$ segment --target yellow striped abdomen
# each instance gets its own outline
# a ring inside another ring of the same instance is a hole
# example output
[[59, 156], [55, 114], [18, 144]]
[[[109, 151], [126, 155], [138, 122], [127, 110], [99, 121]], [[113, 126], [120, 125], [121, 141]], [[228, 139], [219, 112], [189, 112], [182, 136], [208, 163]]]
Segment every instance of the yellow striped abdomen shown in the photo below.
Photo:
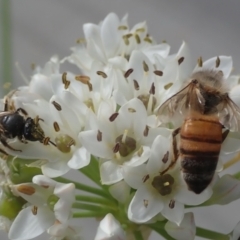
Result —
[[187, 118], [181, 128], [180, 135], [180, 147], [181, 165], [184, 179], [188, 185], [188, 189], [198, 194], [202, 192], [211, 182], [215, 172], [221, 147], [222, 141], [222, 126], [218, 121], [217, 117], [213, 116], [200, 115], [199, 117], [191, 117]]

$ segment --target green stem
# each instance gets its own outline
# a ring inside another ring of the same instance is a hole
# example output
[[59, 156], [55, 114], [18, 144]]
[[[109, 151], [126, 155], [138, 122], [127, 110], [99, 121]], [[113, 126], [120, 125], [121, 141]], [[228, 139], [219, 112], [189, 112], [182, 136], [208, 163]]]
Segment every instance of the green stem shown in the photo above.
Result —
[[110, 205], [114, 205], [112, 201], [106, 200], [108, 199], [98, 197], [90, 196], [80, 195], [76, 195], [75, 198], [77, 201], [81, 201], [94, 203], [101, 204], [109, 206]]
[[139, 231], [134, 231], [134, 234], [135, 240], [144, 240], [144, 239], [141, 232]]
[[[0, 63], [2, 67], [1, 66], [0, 72], [1, 70], [1, 88], [5, 83], [13, 81], [12, 80], [12, 59], [11, 61], [12, 54], [11, 49], [12, 45], [11, 30], [11, 1], [9, 0], [1, 0], [0, 11], [0, 15], [1, 15], [0, 19], [1, 23], [1, 32], [0, 36], [2, 36], [1, 39], [1, 59]], [[9, 90], [5, 90], [5, 95], [6, 93]], [[0, 93], [3, 94], [3, 92]]]
[[109, 212], [111, 208], [112, 211], [116, 211], [116, 208], [108, 206], [109, 207], [99, 205], [95, 205], [84, 203], [77, 202], [73, 203], [73, 208], [78, 209], [89, 210], [93, 212], [95, 211], [96, 212], [100, 211], [101, 213], [102, 211]]
[[104, 198], [109, 199], [109, 195], [106, 191], [105, 193], [102, 189], [94, 188], [96, 187], [91, 187], [87, 185], [83, 184], [70, 180], [67, 179], [62, 177], [55, 178], [56, 181], [63, 183], [71, 183], [75, 184], [76, 189], [80, 190], [94, 194], [98, 195]]
[[[92, 155], [90, 164], [83, 168], [82, 168], [78, 170], [86, 176], [103, 189], [108, 192], [108, 186], [104, 185], [102, 185], [100, 179], [101, 179], [99, 169], [99, 163], [97, 159]], [[109, 195], [112, 197], [110, 194]]]
[[240, 172], [239, 172], [235, 174], [234, 173], [233, 177], [239, 180], [240, 180]]
[[102, 218], [108, 213], [106, 212], [97, 212], [85, 211], [83, 212], [76, 212], [73, 214], [73, 218], [93, 218], [91, 217], [98, 218]]
[[198, 227], [197, 227], [196, 231], [196, 235], [200, 237], [202, 237], [208, 239], [226, 240], [229, 240], [230, 239], [228, 235], [223, 234], [213, 231]]

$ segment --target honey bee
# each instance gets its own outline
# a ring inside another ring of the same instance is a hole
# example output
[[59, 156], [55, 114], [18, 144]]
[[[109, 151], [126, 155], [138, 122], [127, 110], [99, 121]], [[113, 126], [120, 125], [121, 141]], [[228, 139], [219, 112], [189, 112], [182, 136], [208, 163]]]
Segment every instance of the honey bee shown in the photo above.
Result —
[[[9, 106], [6, 98], [4, 107], [4, 111], [0, 112], [0, 141], [3, 145], [5, 147], [11, 150], [16, 151], [21, 151], [10, 146], [7, 141], [8, 139], [12, 139], [16, 137], [23, 143], [27, 143], [27, 141], [38, 141], [46, 145], [50, 143], [55, 146], [57, 145], [51, 141], [50, 141], [49, 137], [45, 137], [44, 132], [39, 123], [40, 120], [42, 120], [41, 118], [37, 117], [33, 119], [31, 117], [27, 117], [27, 112], [23, 108], [19, 108], [16, 110], [9, 110]], [[6, 155], [8, 154], [2, 149], [0, 149], [0, 152]]]
[[[193, 74], [185, 87], [163, 103], [158, 110], [158, 115], [160, 119], [167, 115], [168, 119], [176, 114], [180, 114], [185, 118], [182, 126], [174, 130], [172, 134], [173, 140], [173, 158], [172, 162], [166, 171], [175, 164], [179, 157], [181, 161], [181, 170], [185, 181], [189, 190], [199, 194], [211, 183], [217, 166], [221, 146], [230, 131], [238, 131], [240, 128], [240, 110], [236, 104], [230, 99], [227, 89], [224, 85], [224, 79], [222, 71], [215, 70], [201, 70]], [[177, 134], [180, 134], [180, 142], [177, 141]]]

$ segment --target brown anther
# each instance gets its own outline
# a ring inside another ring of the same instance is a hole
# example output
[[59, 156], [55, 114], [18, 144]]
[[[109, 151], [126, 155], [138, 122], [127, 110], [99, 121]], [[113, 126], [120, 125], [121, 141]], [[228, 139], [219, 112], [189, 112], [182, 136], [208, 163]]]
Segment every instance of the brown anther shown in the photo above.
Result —
[[147, 137], [149, 132], [149, 128], [150, 127], [146, 126], [143, 133], [144, 136]]
[[145, 72], [148, 72], [149, 70], [149, 68], [145, 61], [143, 61], [143, 68]]
[[112, 122], [116, 119], [119, 114], [120, 113], [115, 112], [117, 113], [113, 113], [109, 118], [109, 121]]
[[71, 82], [67, 80], [66, 81], [64, 84], [64, 89], [68, 89], [68, 87], [69, 87]]
[[128, 108], [128, 111], [132, 113], [135, 113], [137, 111], [133, 108]]
[[57, 110], [60, 111], [62, 110], [62, 108], [60, 104], [55, 101], [52, 102], [52, 103]]
[[102, 133], [99, 129], [97, 135], [97, 141], [100, 142], [102, 141]]
[[86, 39], [84, 38], [80, 38], [76, 40], [76, 43], [79, 44], [86, 43]]
[[23, 185], [19, 185], [21, 186], [17, 186], [17, 190], [22, 193], [28, 195], [33, 195], [35, 192], [35, 188], [31, 187], [33, 186]]
[[155, 70], [154, 73], [155, 75], [159, 76], [163, 76], [163, 72], [159, 70]]
[[123, 35], [128, 38], [129, 38], [133, 36], [133, 34], [131, 33], [127, 33], [129, 34]]
[[135, 39], [138, 45], [139, 44], [141, 43], [141, 40], [138, 34], [133, 35], [135, 36]]
[[37, 215], [38, 207], [37, 206], [33, 206], [32, 209], [32, 213], [33, 215]]
[[115, 153], [119, 152], [120, 147], [120, 143], [116, 143], [114, 147], [113, 148], [113, 153]]
[[81, 75], [77, 75], [79, 76], [75, 76], [75, 80], [79, 81], [84, 84], [88, 85], [89, 89], [89, 91], [92, 91], [92, 84], [90, 82], [90, 77], [89, 76]]
[[81, 75], [77, 75], [76, 77], [75, 75], [75, 80], [79, 81], [84, 84], [88, 84], [89, 80], [90, 82], [90, 77], [89, 76]]
[[220, 59], [221, 58], [217, 57], [215, 67], [218, 68], [220, 64]]
[[118, 28], [118, 30], [127, 30], [128, 28], [128, 27], [124, 25], [120, 25]]
[[97, 73], [96, 71], [97, 75], [102, 76], [100, 77], [107, 78], [108, 77], [107, 74], [102, 71], [97, 71]]
[[172, 209], [175, 207], [175, 201], [174, 200], [170, 200], [169, 204], [169, 208]]
[[145, 207], [147, 208], [148, 207], [148, 203], [149, 201], [145, 199], [143, 201]]
[[145, 32], [147, 30], [144, 28], [139, 28], [135, 30], [137, 31], [135, 32]]
[[197, 61], [198, 66], [201, 67], [203, 66], [203, 62], [202, 57], [199, 57]]
[[138, 80], [133, 80], [135, 90], [139, 90], [139, 85], [137, 81]]
[[166, 90], [168, 90], [173, 84], [174, 83], [169, 83], [165, 85], [164, 88]]
[[127, 78], [130, 76], [130, 75], [134, 70], [131, 68], [129, 69], [124, 73], [124, 77]]
[[130, 34], [123, 35], [123, 39], [125, 44], [128, 45], [129, 45], [129, 38], [133, 36], [133, 34], [129, 33]]
[[66, 76], [67, 78], [67, 72], [64, 72], [62, 75], [62, 83], [65, 84], [67, 80]]
[[152, 39], [147, 36], [147, 38], [146, 36], [143, 40], [146, 42], [150, 43], [151, 44], [152, 43]]
[[43, 144], [46, 145], [48, 145], [50, 140], [50, 138], [49, 137], [45, 137], [43, 140]]
[[155, 85], [156, 84], [152, 83], [149, 93], [153, 95], [155, 95]]
[[125, 36], [123, 36], [123, 38], [125, 45], [127, 45], [128, 47], [129, 43], [129, 39]]
[[180, 65], [184, 60], [184, 57], [180, 57], [178, 60], [178, 64]]
[[167, 163], [169, 156], [169, 151], [167, 151], [162, 160], [163, 163]]
[[146, 176], [144, 176], [142, 180], [144, 184], [149, 178], [150, 178], [148, 173]]
[[57, 122], [54, 122], [53, 125], [55, 131], [58, 132], [60, 131], [60, 128]]

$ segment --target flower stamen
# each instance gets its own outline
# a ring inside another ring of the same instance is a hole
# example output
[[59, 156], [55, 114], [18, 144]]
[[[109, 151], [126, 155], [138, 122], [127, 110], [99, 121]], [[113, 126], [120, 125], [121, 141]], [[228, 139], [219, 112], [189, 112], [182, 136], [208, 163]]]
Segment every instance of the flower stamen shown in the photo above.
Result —
[[102, 76], [100, 77], [107, 78], [108, 77], [106, 73], [102, 71], [97, 71], [97, 73], [96, 71], [97, 75]]
[[154, 73], [155, 75], [159, 76], [163, 76], [163, 72], [159, 70], [155, 70]]
[[62, 109], [61, 105], [55, 101], [52, 102], [52, 103], [56, 109], [56, 110], [61, 111]]
[[57, 122], [54, 122], [53, 125], [55, 131], [58, 132], [60, 131], [60, 128]]
[[67, 153], [71, 151], [71, 146], [74, 145], [75, 145], [75, 140], [73, 138], [66, 134], [59, 134], [59, 136], [55, 138], [56, 147], [59, 148], [57, 149], [64, 153]]
[[127, 79], [134, 70], [131, 68], [127, 70], [124, 75], [125, 79], [126, 77]]

